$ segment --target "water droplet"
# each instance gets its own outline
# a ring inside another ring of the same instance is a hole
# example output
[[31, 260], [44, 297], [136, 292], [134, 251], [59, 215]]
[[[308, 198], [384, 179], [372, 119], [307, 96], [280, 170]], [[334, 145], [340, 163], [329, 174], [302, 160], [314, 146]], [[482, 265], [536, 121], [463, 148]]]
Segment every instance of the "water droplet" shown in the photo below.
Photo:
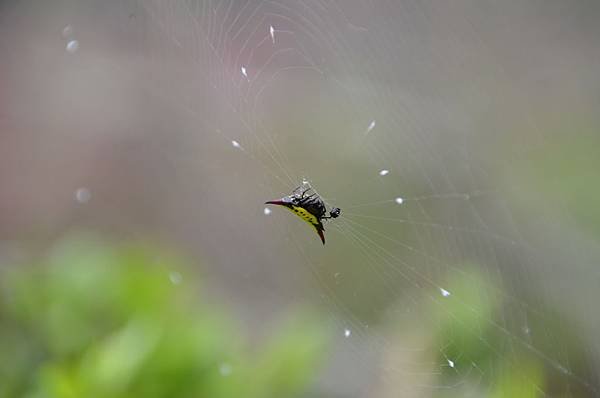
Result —
[[70, 26], [72, 25], [66, 25], [63, 29], [61, 35], [62, 33], [62, 37], [65, 39], [69, 38], [73, 33], [73, 28]]
[[367, 129], [367, 133], [371, 131], [375, 128], [376, 124], [376, 121], [374, 120], [372, 120]]
[[269, 215], [271, 214], [271, 210], [270, 209], [265, 207], [263, 213], [264, 211], [264, 215]]
[[389, 174], [389, 170], [385, 169], [384, 169], [380, 171], [379, 174], [380, 176], [384, 176], [388, 174]]
[[243, 65], [241, 68], [241, 72], [247, 79], [248, 77], [248, 76], [246, 68]]
[[403, 198], [401, 197], [397, 197], [396, 199], [395, 197], [395, 202], [398, 204], [402, 204], [403, 202]]
[[66, 51], [71, 54], [74, 54], [79, 48], [79, 42], [76, 40], [72, 40], [68, 42], [66, 46]]
[[275, 44], [275, 39], [274, 35], [275, 31], [274, 27], [272, 25], [269, 27], [269, 31], [273, 44]]
[[177, 285], [181, 283], [182, 281], [182, 275], [178, 272], [174, 271], [169, 273], [169, 278], [172, 284]]
[[233, 369], [232, 368], [230, 364], [226, 363], [222, 363], [219, 367], [219, 372], [221, 375], [222, 376], [226, 377], [230, 375], [231, 375]]
[[347, 338], [351, 336], [351, 330], [349, 329], [345, 329], [344, 332], [344, 336]]
[[455, 364], [452, 360], [448, 359], [447, 360], [448, 365], [452, 368], [454, 368]]
[[443, 297], [447, 297], [451, 295], [452, 294], [448, 291], [442, 288], [440, 288], [440, 291]]
[[77, 189], [75, 192], [75, 200], [80, 203], [87, 203], [91, 198], [91, 191], [87, 188], [82, 187], [82, 188]]

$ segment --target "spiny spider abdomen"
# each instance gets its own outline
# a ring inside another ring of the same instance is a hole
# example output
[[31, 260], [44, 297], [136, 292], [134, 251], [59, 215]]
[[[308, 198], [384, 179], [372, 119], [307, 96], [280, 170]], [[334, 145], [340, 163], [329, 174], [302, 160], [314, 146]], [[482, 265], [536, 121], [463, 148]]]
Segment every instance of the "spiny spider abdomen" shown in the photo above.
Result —
[[304, 189], [300, 186], [292, 191], [292, 194], [279, 200], [267, 201], [266, 204], [271, 204], [283, 206], [287, 208], [305, 221], [312, 225], [316, 230], [324, 245], [325, 244], [324, 231], [322, 220], [340, 217], [341, 212], [340, 208], [334, 207], [330, 210], [328, 216], [325, 204], [316, 192], [314, 192], [310, 186]]

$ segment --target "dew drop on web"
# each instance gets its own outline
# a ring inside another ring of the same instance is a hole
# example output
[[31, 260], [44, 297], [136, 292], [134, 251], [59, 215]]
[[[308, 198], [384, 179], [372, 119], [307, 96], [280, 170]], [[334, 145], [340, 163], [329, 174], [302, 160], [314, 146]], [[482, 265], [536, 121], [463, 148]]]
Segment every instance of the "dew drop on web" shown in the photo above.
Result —
[[71, 54], [73, 54], [78, 51], [79, 47], [79, 42], [76, 40], [72, 40], [68, 42], [66, 46], [66, 51]]
[[80, 203], [88, 203], [92, 196], [91, 192], [88, 188], [82, 187], [78, 188], [75, 192], [75, 200]]

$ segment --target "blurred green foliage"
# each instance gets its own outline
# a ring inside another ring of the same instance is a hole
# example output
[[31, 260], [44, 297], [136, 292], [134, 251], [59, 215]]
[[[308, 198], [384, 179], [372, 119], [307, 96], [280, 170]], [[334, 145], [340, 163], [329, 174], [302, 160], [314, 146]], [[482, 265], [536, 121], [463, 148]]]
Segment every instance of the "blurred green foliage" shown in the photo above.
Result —
[[[573, 374], [585, 374], [587, 364], [591, 363], [583, 339], [575, 329], [560, 327], [561, 323], [570, 323], [567, 315], [548, 309], [542, 319], [534, 312], [528, 312], [526, 329], [509, 316], [517, 311], [510, 308], [509, 297], [501, 284], [492, 284], [476, 265], [468, 264], [463, 267], [469, 271], [462, 274], [454, 274], [446, 282], [452, 294], [444, 300], [444, 309], [434, 305], [430, 310], [439, 326], [435, 335], [436, 347], [443, 347], [437, 362], [443, 363], [450, 358], [454, 365], [445, 367], [442, 377], [447, 384], [462, 388], [459, 393], [449, 390], [439, 396], [472, 396], [476, 390], [478, 396], [530, 398], [544, 396], [571, 396], [582, 397], [595, 396], [585, 383], [576, 383], [559, 361], [552, 358], [555, 352], [562, 350], [569, 353], [569, 366]], [[554, 331], [552, 335], [546, 334], [546, 330]], [[531, 330], [540, 331], [531, 335]]]
[[[193, 278], [189, 279], [181, 261], [147, 247], [112, 247], [87, 239], [71, 239], [60, 244], [38, 264], [27, 267], [4, 267], [1, 277], [0, 294], [0, 397], [180, 397], [294, 397], [302, 394], [316, 371], [327, 341], [327, 332], [315, 317], [299, 315], [258, 347], [251, 347], [249, 341], [226, 313], [205, 301]], [[182, 281], [180, 272], [187, 276]]]
[[[501, 287], [490, 283], [476, 266], [467, 264], [465, 268], [470, 272], [455, 275], [446, 282], [453, 294], [446, 300], [446, 307], [444, 311], [435, 307], [436, 317], [442, 324], [436, 337], [437, 344], [443, 348], [443, 358], [438, 358], [441, 363], [447, 358], [453, 358], [453, 365], [445, 368], [444, 376], [448, 384], [463, 383], [461, 393], [465, 395], [472, 395], [474, 389], [481, 395], [493, 397], [508, 397], [531, 398], [539, 396], [544, 384], [543, 364], [522, 345], [514, 341], [515, 334], [523, 331], [512, 332], [500, 326], [502, 321], [489, 321], [501, 317], [503, 309], [503, 297], [501, 293]], [[454, 390], [443, 396], [459, 396]], [[509, 349], [512, 355], [505, 355]]]
[[538, 217], [547, 216], [550, 212], [546, 206], [562, 206], [569, 211], [569, 221], [574, 220], [588, 232], [596, 236], [600, 236], [600, 188], [592, 182], [597, 179], [600, 162], [598, 151], [600, 147], [600, 135], [597, 128], [583, 125], [575, 129], [569, 128], [566, 132], [553, 134], [543, 145], [540, 150], [531, 153], [527, 158], [520, 162], [516, 162], [506, 169], [509, 175], [508, 180], [514, 181], [516, 177], [522, 181], [521, 185], [528, 187], [528, 197], [521, 196], [520, 200], [527, 199], [526, 215]]

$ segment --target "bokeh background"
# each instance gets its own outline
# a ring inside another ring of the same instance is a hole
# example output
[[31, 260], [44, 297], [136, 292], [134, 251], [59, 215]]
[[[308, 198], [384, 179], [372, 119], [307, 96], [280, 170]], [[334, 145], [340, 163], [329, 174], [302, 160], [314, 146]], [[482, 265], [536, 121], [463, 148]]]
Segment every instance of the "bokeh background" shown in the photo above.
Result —
[[[600, 396], [600, 315], [595, 307], [600, 297], [600, 191], [596, 183], [600, 168], [600, 74], [600, 3], [593, 1], [440, 1], [85, 0], [7, 0], [0, 5], [0, 397], [468, 397]], [[328, 203], [342, 208], [342, 217], [325, 224], [327, 244], [323, 247], [312, 229], [282, 209], [266, 208], [263, 202], [286, 195], [306, 180]]]

